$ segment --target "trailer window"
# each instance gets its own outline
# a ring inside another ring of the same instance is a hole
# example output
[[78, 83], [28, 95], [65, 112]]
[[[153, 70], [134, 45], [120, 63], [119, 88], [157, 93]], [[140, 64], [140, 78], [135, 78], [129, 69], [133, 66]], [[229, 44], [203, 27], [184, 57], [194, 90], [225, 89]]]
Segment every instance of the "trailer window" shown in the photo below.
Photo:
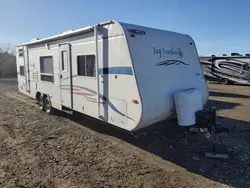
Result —
[[95, 55], [83, 55], [81, 56], [77, 56], [77, 60], [78, 76], [80, 76], [95, 77], [96, 73], [95, 62]]
[[23, 76], [24, 76], [24, 66], [20, 66], [20, 75]]
[[18, 51], [19, 57], [22, 57], [23, 55], [23, 49], [19, 49]]
[[67, 55], [67, 51], [62, 51], [61, 54], [61, 59], [62, 57], [61, 62], [61, 64], [62, 68], [61, 66], [62, 71], [67, 71], [67, 66], [68, 64], [67, 57], [68, 59]]
[[40, 57], [40, 72], [41, 80], [51, 82], [53, 82], [53, 57], [51, 56], [43, 56], [45, 57]]
[[247, 71], [249, 70], [249, 65], [250, 64], [246, 63], [243, 65], [243, 69]]

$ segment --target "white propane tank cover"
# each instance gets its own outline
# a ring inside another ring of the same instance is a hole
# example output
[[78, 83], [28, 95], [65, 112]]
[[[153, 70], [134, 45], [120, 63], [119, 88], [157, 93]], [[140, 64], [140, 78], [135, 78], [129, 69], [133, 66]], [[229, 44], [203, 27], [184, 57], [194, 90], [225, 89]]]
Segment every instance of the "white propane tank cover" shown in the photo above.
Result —
[[194, 88], [189, 89], [176, 92], [174, 95], [175, 104], [178, 122], [179, 125], [182, 126], [190, 126], [195, 124], [196, 122], [196, 115], [195, 117], [196, 112], [202, 110], [203, 108], [202, 98], [201, 93], [198, 89]]

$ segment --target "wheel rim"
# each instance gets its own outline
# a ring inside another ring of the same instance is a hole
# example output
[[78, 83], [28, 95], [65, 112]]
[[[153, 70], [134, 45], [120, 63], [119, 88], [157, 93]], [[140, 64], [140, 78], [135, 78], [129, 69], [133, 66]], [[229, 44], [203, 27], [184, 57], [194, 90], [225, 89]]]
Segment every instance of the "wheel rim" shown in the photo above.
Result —
[[227, 79], [224, 79], [220, 82], [223, 84], [227, 84], [228, 80], [227, 82]]
[[45, 102], [45, 108], [46, 112], [48, 112], [49, 113], [51, 108], [50, 105], [49, 101], [46, 99]]
[[39, 103], [40, 109], [43, 109], [43, 101], [42, 97], [39, 97]]

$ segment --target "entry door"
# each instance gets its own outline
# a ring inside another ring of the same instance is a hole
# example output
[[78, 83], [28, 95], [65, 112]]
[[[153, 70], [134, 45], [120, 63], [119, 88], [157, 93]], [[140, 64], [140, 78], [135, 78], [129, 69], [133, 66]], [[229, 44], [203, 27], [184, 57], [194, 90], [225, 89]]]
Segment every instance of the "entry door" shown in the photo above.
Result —
[[61, 46], [60, 44], [59, 50], [60, 58], [59, 56], [60, 62], [60, 77], [61, 99], [61, 103], [62, 105], [71, 109], [73, 109], [72, 84], [72, 80], [71, 61], [71, 53], [70, 44], [62, 44]]
[[30, 92], [30, 73], [29, 60], [28, 51], [27, 47], [23, 47], [23, 53], [24, 69], [25, 73], [26, 85], [26, 91], [29, 92]]
[[249, 83], [250, 76], [249, 71], [249, 64], [248, 63], [244, 63], [242, 66], [242, 73], [241, 80], [244, 82]]

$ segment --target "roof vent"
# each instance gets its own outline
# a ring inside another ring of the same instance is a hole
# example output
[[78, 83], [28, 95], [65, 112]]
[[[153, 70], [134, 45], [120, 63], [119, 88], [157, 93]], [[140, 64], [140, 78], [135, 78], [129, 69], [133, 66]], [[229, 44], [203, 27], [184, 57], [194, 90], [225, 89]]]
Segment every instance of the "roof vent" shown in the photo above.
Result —
[[71, 30], [64, 31], [63, 34], [67, 34], [72, 32], [75, 31], [71, 29]]
[[41, 39], [39, 38], [33, 38], [35, 39], [31, 39], [30, 42], [36, 41]]

